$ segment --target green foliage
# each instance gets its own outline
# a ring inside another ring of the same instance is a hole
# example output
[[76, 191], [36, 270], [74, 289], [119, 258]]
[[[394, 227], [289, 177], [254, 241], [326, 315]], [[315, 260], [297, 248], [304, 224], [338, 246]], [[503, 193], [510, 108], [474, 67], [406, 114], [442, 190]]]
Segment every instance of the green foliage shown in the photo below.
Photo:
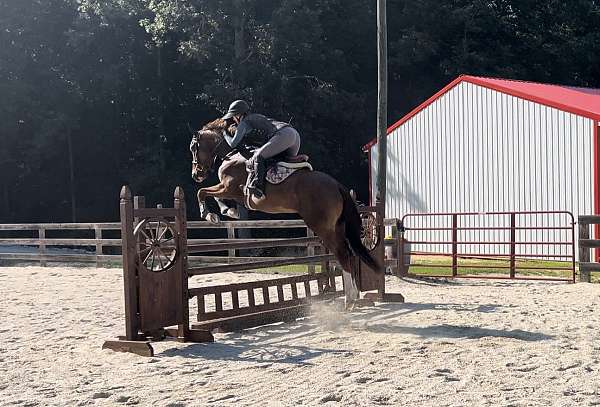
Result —
[[[184, 185], [192, 207], [195, 188], [190, 179], [189, 132], [219, 115], [233, 99], [247, 98], [255, 110], [283, 120], [291, 120], [303, 136], [302, 150], [310, 155], [315, 165], [366, 196], [367, 165], [360, 148], [375, 134], [376, 88], [376, 29], [375, 2], [347, 0], [0, 0], [0, 222], [68, 220], [70, 215], [70, 175], [73, 171], [78, 221], [117, 219], [117, 194], [122, 183], [130, 183], [134, 191], [144, 192], [150, 201], [169, 201], [174, 185]], [[388, 5], [390, 96], [390, 123], [459, 74], [464, 73], [600, 87], [600, 6], [596, 0], [557, 1], [553, 0], [435, 0], [389, 0]], [[68, 136], [72, 138], [73, 166], [69, 164]]]

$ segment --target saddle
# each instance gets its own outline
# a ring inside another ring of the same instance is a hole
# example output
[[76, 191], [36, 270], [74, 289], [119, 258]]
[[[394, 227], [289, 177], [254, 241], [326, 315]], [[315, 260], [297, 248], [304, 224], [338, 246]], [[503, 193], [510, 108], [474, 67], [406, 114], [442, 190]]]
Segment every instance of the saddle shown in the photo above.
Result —
[[267, 160], [267, 164], [266, 181], [272, 184], [278, 184], [284, 181], [295, 172], [301, 169], [306, 169], [312, 172], [313, 168], [309, 162], [309, 157], [303, 154], [301, 155], [291, 157], [287, 156], [279, 155]]
[[304, 154], [299, 154], [301, 155], [293, 156], [285, 156], [279, 155], [274, 157], [271, 160], [284, 163], [294, 164], [303, 163], [307, 163], [309, 160], [309, 156]]

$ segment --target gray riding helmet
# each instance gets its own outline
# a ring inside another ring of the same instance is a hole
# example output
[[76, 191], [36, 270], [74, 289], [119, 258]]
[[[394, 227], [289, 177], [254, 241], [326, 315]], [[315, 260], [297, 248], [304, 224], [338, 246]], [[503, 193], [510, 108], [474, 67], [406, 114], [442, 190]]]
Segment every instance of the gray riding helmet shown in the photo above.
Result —
[[250, 108], [248, 104], [248, 103], [243, 100], [236, 100], [230, 104], [228, 111], [221, 119], [225, 120], [229, 119], [238, 114], [244, 114], [248, 112], [249, 112]]

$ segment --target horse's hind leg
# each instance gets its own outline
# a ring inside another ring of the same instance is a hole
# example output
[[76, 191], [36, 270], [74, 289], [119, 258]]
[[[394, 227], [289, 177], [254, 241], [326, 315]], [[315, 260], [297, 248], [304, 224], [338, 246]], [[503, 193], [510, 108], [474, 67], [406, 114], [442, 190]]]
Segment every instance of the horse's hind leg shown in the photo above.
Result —
[[[319, 230], [319, 227], [311, 228], [322, 239], [324, 244], [334, 255], [342, 267], [342, 275], [344, 287], [346, 309], [351, 309], [360, 302], [360, 293], [356, 282], [357, 274], [357, 266], [355, 257], [351, 251], [346, 241], [345, 232], [343, 224], [337, 224], [333, 230]], [[369, 305], [373, 303], [370, 301]]]

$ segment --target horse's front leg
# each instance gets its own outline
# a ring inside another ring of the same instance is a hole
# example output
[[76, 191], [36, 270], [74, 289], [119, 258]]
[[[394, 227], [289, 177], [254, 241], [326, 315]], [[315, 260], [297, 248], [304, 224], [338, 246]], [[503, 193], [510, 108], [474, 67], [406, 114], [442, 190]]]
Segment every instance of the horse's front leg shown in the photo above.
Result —
[[206, 202], [206, 198], [211, 196], [214, 197], [220, 197], [226, 191], [226, 187], [221, 183], [210, 187], [205, 188], [201, 188], [197, 193], [197, 197], [200, 211], [201, 218], [206, 220], [212, 223], [219, 223], [220, 220], [218, 215], [210, 212], [207, 206]]
[[235, 206], [231, 206], [223, 199], [219, 198], [215, 198], [221, 214], [234, 219], [240, 219], [240, 214], [235, 204], [233, 205]]

